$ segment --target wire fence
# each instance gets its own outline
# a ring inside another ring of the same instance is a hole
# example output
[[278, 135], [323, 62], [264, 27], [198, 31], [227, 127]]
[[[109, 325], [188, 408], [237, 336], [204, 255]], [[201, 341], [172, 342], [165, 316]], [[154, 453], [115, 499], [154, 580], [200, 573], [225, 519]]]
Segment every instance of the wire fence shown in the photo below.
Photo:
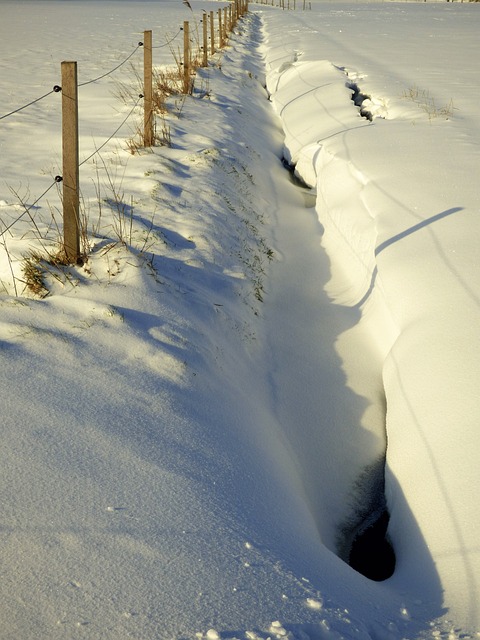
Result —
[[[92, 84], [112, 75], [116, 71], [126, 64], [144, 44], [143, 42], [138, 42], [138, 44], [131, 53], [124, 58], [121, 62], [108, 71], [96, 77], [78, 84], [78, 88]], [[55, 93], [61, 92], [61, 88], [59, 85], [55, 85], [51, 90], [44, 94], [15, 109], [0, 116], [0, 120], [8, 118], [43, 100], [49, 96]], [[180, 27], [175, 35], [162, 44], [153, 46], [152, 49], [159, 49], [171, 45], [178, 37], [182, 33], [183, 27]]]
[[[147, 46], [143, 40], [117, 64], [99, 75], [80, 83], [76, 82], [76, 63], [62, 63], [62, 73], [64, 64], [75, 64], [75, 95], [79, 88], [98, 83], [125, 67], [128, 62], [133, 62], [136, 54], [142, 49], [144, 53], [144, 72], [142, 92], [135, 96], [131, 93], [132, 102], [127, 113], [120, 124], [86, 157], [79, 163], [78, 158], [78, 101], [75, 105], [77, 122], [68, 124], [65, 108], [65, 86], [55, 85], [52, 89], [1, 115], [0, 122], [13, 118], [54, 94], [62, 94], [62, 129], [63, 175], [57, 175], [44, 190], [33, 202], [28, 204], [19, 198], [22, 211], [12, 220], [5, 224], [0, 221], [0, 244], [6, 249], [6, 235], [9, 231], [11, 237], [16, 224], [27, 215], [34, 226], [34, 214], [39, 204], [55, 186], [59, 187], [62, 182], [63, 198], [59, 188], [59, 196], [63, 206], [64, 245], [63, 249], [69, 263], [78, 262], [80, 257], [78, 241], [80, 210], [79, 198], [78, 169], [98, 155], [120, 131], [138, 110], [139, 105], [143, 102], [145, 131], [144, 138], [152, 147], [156, 142], [152, 134], [155, 115], [151, 83], [152, 79], [152, 51], [173, 45], [183, 31], [183, 59], [178, 60], [172, 49], [174, 61], [180, 75], [180, 83], [185, 94], [191, 94], [193, 89], [193, 78], [197, 67], [207, 65], [208, 53], [213, 54], [226, 44], [229, 32], [233, 29], [237, 20], [248, 10], [247, 0], [236, 0], [229, 5], [222, 7], [216, 12], [211, 11], [209, 16], [204, 12], [202, 20], [194, 26], [196, 38], [190, 37], [189, 22], [185, 22], [171, 37], [166, 38], [164, 43], [153, 46], [151, 41], [151, 32], [145, 31], [143, 36], [150, 34]], [[65, 230], [69, 224], [73, 224], [77, 238], [76, 242], [77, 246], [72, 253], [67, 245]], [[73, 209], [69, 214], [65, 209], [66, 189], [69, 197], [73, 182], [76, 190]], [[76, 169], [66, 169], [65, 155], [76, 155]], [[75, 129], [76, 140], [69, 141], [68, 127]], [[199, 35], [199, 25], [203, 23], [203, 44]], [[72, 171], [77, 173], [77, 179], [71, 175]], [[68, 151], [68, 146], [72, 145], [73, 152]], [[206, 36], [209, 23], [210, 35]], [[62, 85], [66, 82], [62, 74]], [[150, 59], [150, 71], [147, 63]], [[148, 134], [147, 127], [151, 130]]]
[[[54, 180], [45, 190], [41, 195], [36, 198], [34, 202], [24, 208], [23, 212], [6, 226], [0, 230], [0, 238], [6, 234], [19, 221], [26, 215], [30, 213], [55, 185], [57, 185], [64, 179], [60, 176], [56, 176]], [[125, 59], [110, 70], [96, 77], [78, 84], [78, 87], [83, 87], [97, 82], [112, 75], [116, 71], [125, 65], [144, 44], [140, 41], [137, 46]], [[34, 99], [23, 105], [1, 116], [0, 121], [13, 116], [38, 103], [54, 93], [59, 93], [63, 90], [60, 85], [55, 85], [50, 91], [39, 97]], [[105, 147], [125, 124], [132, 115], [140, 101], [139, 97], [126, 117], [122, 122], [108, 138], [91, 154], [80, 163], [81, 166], [91, 159]], [[170, 42], [174, 40], [181, 31], [180, 30]]]
[[[47, 187], [43, 193], [27, 206], [23, 205], [23, 212], [6, 226], [0, 230], [0, 239], [23, 218], [32, 211], [54, 186], [59, 184], [64, 179], [60, 176], [56, 176], [53, 182]], [[50, 91], [39, 97], [34, 99], [23, 105], [1, 116], [0, 121], [13, 116], [38, 103], [54, 93], [60, 93], [62, 90], [61, 86], [55, 85]], [[144, 43], [139, 43], [135, 49], [120, 63], [108, 71], [93, 79], [78, 84], [78, 88], [92, 84], [112, 75], [116, 71], [126, 64], [141, 47]], [[124, 125], [131, 116], [140, 101], [140, 97], [135, 103], [125, 119], [122, 122], [108, 138], [89, 155], [81, 164], [85, 163], [95, 155], [100, 152]]]

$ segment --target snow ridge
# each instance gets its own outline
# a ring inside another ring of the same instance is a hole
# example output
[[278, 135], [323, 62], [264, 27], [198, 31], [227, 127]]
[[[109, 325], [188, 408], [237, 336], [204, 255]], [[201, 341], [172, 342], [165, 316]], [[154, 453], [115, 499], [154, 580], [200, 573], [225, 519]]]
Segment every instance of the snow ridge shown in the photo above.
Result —
[[[265, 23], [269, 45], [267, 84], [285, 131], [285, 154], [301, 178], [317, 191], [316, 211], [324, 230], [322, 243], [330, 258], [332, 275], [325, 289], [335, 303], [360, 311], [357, 329], [377, 352], [386, 410], [383, 414], [388, 440], [386, 476], [387, 503], [391, 515], [389, 531], [398, 558], [397, 569], [388, 584], [416, 592], [415, 576], [423, 575], [422, 588], [433, 594], [440, 583], [446, 608], [467, 632], [476, 632], [480, 626], [478, 601], [480, 566], [474, 537], [479, 525], [479, 512], [467, 504], [476, 475], [473, 451], [479, 452], [475, 424], [479, 406], [472, 387], [461, 373], [463, 366], [478, 379], [478, 367], [470, 368], [472, 347], [477, 352], [471, 326], [478, 323], [479, 301], [472, 259], [469, 225], [477, 205], [471, 186], [471, 170], [460, 176], [449, 159], [454, 148], [465, 160], [465, 166], [478, 165], [479, 158], [472, 145], [464, 146], [466, 120], [455, 121], [445, 112], [429, 114], [428, 104], [414, 110], [386, 85], [383, 99], [366, 103], [373, 122], [359, 121], [360, 115], [350, 101], [351, 83], [342, 73], [348, 67], [348, 78], [363, 78], [365, 95], [379, 95], [367, 87], [378, 68], [372, 58], [362, 58], [369, 72], [355, 71], [355, 57], [340, 67], [318, 56], [322, 37], [332, 46], [332, 38], [324, 34], [301, 39], [302, 57], [295, 56], [300, 42], [292, 26], [288, 47], [277, 30], [277, 19], [270, 13]], [[351, 388], [361, 389], [362, 368], [345, 346], [353, 344], [344, 333], [337, 342]], [[289, 106], [299, 102], [303, 118], [296, 118]], [[457, 263], [453, 257], [459, 242], [462, 246], [462, 259]]]

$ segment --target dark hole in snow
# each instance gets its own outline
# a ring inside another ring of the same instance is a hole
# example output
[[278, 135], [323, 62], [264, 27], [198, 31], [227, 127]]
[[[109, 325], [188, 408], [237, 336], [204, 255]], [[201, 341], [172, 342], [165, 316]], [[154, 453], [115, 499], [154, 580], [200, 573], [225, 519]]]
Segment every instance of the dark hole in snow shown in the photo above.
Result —
[[395, 554], [387, 535], [387, 530], [389, 519], [389, 512], [385, 509], [377, 520], [365, 529], [356, 535], [352, 542], [348, 562], [353, 569], [370, 579], [376, 581], [382, 581], [387, 579], [393, 575], [396, 563]]
[[396, 561], [395, 553], [388, 536], [388, 528], [390, 517], [387, 506], [385, 494], [385, 457], [382, 455], [362, 471], [354, 484], [350, 499], [352, 506], [352, 511], [350, 515], [339, 529], [337, 540], [337, 555], [346, 562], [349, 566], [369, 579], [376, 581], [382, 581], [388, 579], [394, 573]]
[[292, 183], [298, 187], [300, 187], [300, 190], [304, 196], [306, 208], [314, 208], [316, 201], [316, 192], [308, 185], [303, 181], [301, 177], [297, 174], [295, 170], [295, 166], [290, 163], [285, 157], [282, 157], [281, 160], [284, 167], [288, 172], [289, 177]]
[[291, 181], [296, 185], [300, 187], [305, 188], [310, 190], [310, 188], [301, 178], [295, 171], [295, 165], [291, 164], [284, 156], [281, 159], [283, 167], [289, 172]]
[[366, 99], [370, 99], [370, 96], [363, 94], [359, 88], [356, 84], [352, 82], [348, 82], [347, 87], [352, 90], [352, 100], [359, 109], [360, 115], [370, 121], [372, 121], [373, 117], [370, 111], [362, 108], [362, 104]]

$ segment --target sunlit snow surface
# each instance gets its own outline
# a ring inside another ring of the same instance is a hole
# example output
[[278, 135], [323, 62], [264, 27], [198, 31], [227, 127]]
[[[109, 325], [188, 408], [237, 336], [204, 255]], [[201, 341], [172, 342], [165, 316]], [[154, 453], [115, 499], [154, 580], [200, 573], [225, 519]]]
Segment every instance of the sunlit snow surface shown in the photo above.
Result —
[[[80, 88], [81, 183], [90, 254], [86, 265], [63, 270], [44, 264], [48, 296], [42, 300], [25, 291], [22, 258], [31, 252], [54, 253], [62, 214], [57, 186], [20, 217], [61, 172], [60, 93], [0, 121], [0, 216], [1, 234], [0, 369], [3, 402], [0, 459], [0, 638], [202, 638], [397, 639], [474, 637], [480, 630], [478, 467], [479, 364], [478, 187], [480, 136], [477, 72], [479, 13], [471, 3], [329, 3], [293, 12], [255, 5], [224, 51], [198, 74], [194, 98], [170, 97], [168, 116], [157, 124], [169, 128], [173, 145], [131, 156], [126, 142], [143, 118], [140, 107], [100, 153], [87, 160], [118, 127], [134, 106], [118, 98], [119, 80], [137, 89], [129, 60], [119, 73]], [[0, 117], [59, 85], [61, 60], [77, 60], [81, 84], [101, 75], [133, 53], [131, 63], [141, 71], [143, 30], [154, 31], [154, 65], [170, 64], [183, 45], [179, 26], [223, 5], [217, 3], [145, 2], [71, 0], [0, 2]], [[393, 578], [378, 584], [365, 579], [336, 556], [341, 535], [362, 511], [370, 470], [383, 459], [386, 446], [386, 495], [397, 565]], [[283, 155], [312, 190], [293, 185], [281, 163]], [[364, 119], [350, 98], [356, 86], [372, 119]]]

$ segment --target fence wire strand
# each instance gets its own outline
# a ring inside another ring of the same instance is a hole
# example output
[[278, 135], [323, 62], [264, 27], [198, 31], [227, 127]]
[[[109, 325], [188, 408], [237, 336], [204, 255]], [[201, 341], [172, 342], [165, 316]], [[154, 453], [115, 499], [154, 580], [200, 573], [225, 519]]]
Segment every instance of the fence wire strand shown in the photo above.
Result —
[[180, 28], [176, 34], [169, 40], [163, 44], [162, 45], [158, 45], [152, 46], [152, 49], [155, 49], [162, 48], [169, 45], [170, 44], [175, 40], [182, 31], [184, 29]]
[[[39, 196], [36, 199], [31, 205], [27, 206], [22, 203], [24, 210], [20, 215], [7, 226], [0, 231], [0, 237], [3, 237], [7, 231], [8, 231], [27, 214], [33, 209], [36, 205], [53, 187], [61, 181], [61, 179], [55, 179], [45, 191]], [[101, 149], [105, 147], [124, 125], [131, 116], [138, 105], [143, 96], [139, 96], [135, 103], [127, 115], [121, 123], [109, 137], [92, 153], [79, 164], [80, 167], [87, 162], [101, 151]]]
[[27, 214], [29, 214], [31, 210], [58, 182], [56, 179], [31, 205], [27, 206], [22, 203], [24, 210], [19, 216], [0, 232], [0, 237], [4, 236], [6, 232], [10, 229]]
[[[21, 214], [4, 228], [0, 230], [0, 238], [3, 238], [8, 231], [26, 215], [29, 215], [33, 223], [35, 223], [30, 212], [47, 194], [55, 185], [62, 181], [62, 176], [57, 176], [53, 182], [49, 185], [41, 195], [36, 198], [32, 204], [26, 205], [20, 200], [23, 210]], [[81, 166], [88, 162], [104, 148], [120, 130], [131, 116], [144, 96], [140, 94], [137, 100], [121, 123], [109, 137], [97, 148], [78, 165]], [[77, 84], [79, 88], [96, 82], [112, 74], [128, 62], [140, 48], [144, 46], [144, 42], [139, 42], [133, 51], [120, 63], [110, 70], [90, 80]], [[61, 91], [61, 86], [55, 85], [52, 90], [11, 111], [0, 116], [0, 121], [22, 111], [35, 104], [45, 99], [53, 93], [57, 93]], [[181, 26], [176, 34], [164, 43], [160, 45], [153, 46], [152, 49], [158, 49], [170, 45], [179, 35], [184, 30]]]
[[34, 104], [39, 102], [53, 93], [59, 91], [55, 88], [43, 95], [18, 108], [17, 108], [12, 111], [1, 116], [0, 115], [0, 120], [4, 119], [17, 113], [21, 111]]
[[99, 153], [102, 148], [104, 148], [124, 125], [130, 117], [139, 103], [143, 96], [139, 96], [139, 97], [133, 106], [128, 114], [122, 122], [110, 136], [92, 153], [86, 158], [78, 164], [81, 166], [86, 163], [97, 154]]
[[78, 84], [78, 87], [82, 87], [91, 84], [100, 80], [112, 74], [121, 67], [135, 54], [137, 50], [143, 46], [143, 43], [139, 43], [135, 49], [119, 64], [109, 71], [93, 79]]
[[[98, 81], [110, 75], [120, 68], [136, 53], [138, 49], [142, 47], [144, 43], [139, 43], [135, 49], [120, 63], [112, 69], [93, 79], [78, 84], [78, 87], [82, 87]], [[15, 109], [1, 116], [0, 115], [0, 120], [5, 119], [41, 101], [53, 93], [61, 91], [59, 86], [52, 89], [52, 90], [22, 106]]]

